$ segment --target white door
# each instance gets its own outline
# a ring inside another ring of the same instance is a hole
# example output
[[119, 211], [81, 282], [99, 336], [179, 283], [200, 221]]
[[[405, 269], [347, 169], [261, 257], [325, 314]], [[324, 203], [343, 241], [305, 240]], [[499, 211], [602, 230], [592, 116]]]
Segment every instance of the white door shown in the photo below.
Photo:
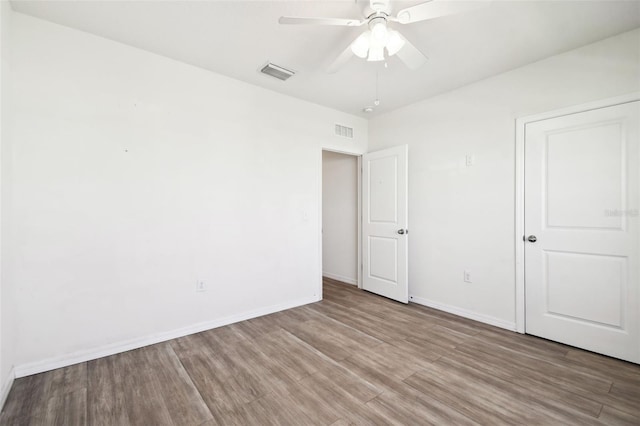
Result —
[[525, 135], [525, 262], [526, 332], [538, 336], [636, 363], [640, 362], [639, 219], [639, 143], [640, 102], [631, 102], [526, 124]]
[[408, 304], [408, 187], [407, 146], [404, 145], [363, 155], [363, 220], [362, 225], [363, 244], [363, 289]]

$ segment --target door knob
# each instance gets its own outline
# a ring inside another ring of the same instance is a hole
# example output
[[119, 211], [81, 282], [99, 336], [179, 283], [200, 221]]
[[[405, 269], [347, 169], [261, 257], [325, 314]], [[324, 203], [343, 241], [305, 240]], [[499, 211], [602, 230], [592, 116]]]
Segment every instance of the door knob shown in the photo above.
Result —
[[537, 241], [537, 237], [535, 235], [531, 235], [527, 237], [527, 240], [532, 243], [535, 243]]
[[401, 235], [405, 234], [405, 230], [404, 229], [400, 229], [396, 232]]

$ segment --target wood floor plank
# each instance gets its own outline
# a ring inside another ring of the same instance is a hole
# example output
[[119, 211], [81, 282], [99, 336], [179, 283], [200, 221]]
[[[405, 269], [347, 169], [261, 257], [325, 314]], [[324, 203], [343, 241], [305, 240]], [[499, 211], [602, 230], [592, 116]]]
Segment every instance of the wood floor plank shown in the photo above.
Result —
[[516, 367], [509, 363], [489, 363], [483, 358], [476, 356], [470, 356], [461, 352], [455, 351], [444, 356], [441, 360], [441, 362], [453, 361], [457, 365], [462, 365], [490, 375], [503, 382], [512, 384], [520, 388], [524, 388], [535, 397], [542, 398], [550, 397], [555, 400], [561, 400], [563, 404], [573, 408], [578, 411], [596, 418], [602, 410], [602, 404], [573, 392], [562, 388], [555, 385], [546, 383], [545, 378], [543, 374], [532, 374], [525, 369]]
[[[286, 395], [290, 386], [302, 377], [306, 376], [325, 360], [294, 337], [280, 328], [280, 332], [274, 332], [255, 340], [241, 339], [232, 347], [227, 348], [221, 353], [216, 353], [210, 345], [199, 350], [188, 346], [195, 341], [182, 340], [175, 348], [179, 358], [190, 375], [216, 420], [222, 423], [225, 418], [236, 415], [242, 407], [270, 394]], [[300, 358], [295, 360], [291, 358], [297, 354]]]
[[87, 386], [87, 362], [83, 362], [45, 373], [49, 377], [45, 382], [44, 392], [49, 395], [58, 395], [85, 389]]
[[88, 416], [91, 424], [147, 424], [151, 423], [161, 425], [198, 425], [212, 417], [208, 409], [184, 368], [168, 343], [163, 343], [90, 362], [89, 398], [90, 404]]
[[275, 395], [271, 394], [256, 400], [242, 408], [242, 417], [244, 420], [243, 424], [281, 426], [319, 426], [324, 424], [317, 420], [309, 417], [290, 395]]
[[3, 424], [8, 424], [17, 423], [19, 419], [25, 419], [40, 409], [49, 397], [44, 392], [45, 387], [43, 383], [47, 373], [40, 373], [40, 374], [29, 376], [15, 381], [4, 405], [1, 419]]
[[384, 342], [353, 328], [327, 317], [325, 320], [313, 320], [287, 327], [287, 331], [309, 344], [333, 359], [338, 360], [346, 358], [355, 350], [362, 347], [371, 347], [379, 345]]
[[30, 424], [37, 424], [57, 426], [82, 426], [86, 424], [87, 418], [87, 389], [85, 388], [62, 394], [60, 394], [48, 399], [46, 411], [41, 419], [37, 421], [31, 421]]
[[479, 339], [469, 339], [457, 347], [457, 351], [482, 358], [491, 363], [499, 362], [503, 364], [509, 364], [517, 366], [524, 372], [529, 372], [547, 383], [562, 387], [575, 392], [581, 389], [587, 392], [599, 393], [603, 394], [609, 392], [612, 384], [611, 379], [606, 379], [594, 374], [592, 370], [574, 369], [560, 365], [561, 359], [551, 360], [543, 359], [528, 352], [496, 344], [489, 340]]
[[279, 330], [257, 339], [257, 342], [260, 346], [261, 351], [272, 360], [278, 363], [280, 368], [286, 371], [292, 376], [294, 380], [299, 380], [314, 373], [322, 368], [331, 368], [333, 362], [328, 357], [284, 329]]
[[509, 331], [497, 330], [488, 332], [486, 331], [481, 332], [478, 338], [490, 341], [497, 346], [507, 347], [514, 351], [526, 353], [530, 356], [543, 360], [554, 362], [558, 360], [564, 359], [568, 351], [567, 347], [528, 335], [524, 335]]
[[251, 341], [237, 345], [232, 355], [237, 364], [238, 369], [241, 371], [240, 375], [233, 378], [232, 383], [236, 386], [243, 389], [252, 397], [252, 401], [262, 396], [272, 393], [286, 394], [290, 386], [296, 383], [298, 379], [296, 372], [287, 370], [280, 362], [277, 357], [271, 357], [265, 354], [257, 341]]
[[255, 339], [277, 331], [281, 329], [283, 325], [294, 324], [315, 318], [308, 315], [296, 314], [292, 312], [286, 312], [280, 312], [230, 325], [228, 328], [234, 330], [243, 335], [249, 339]]
[[[51, 420], [52, 404], [58, 407], [63, 407], [59, 404], [78, 404], [77, 398], [80, 394], [86, 396], [87, 376], [86, 363], [80, 363], [71, 366], [31, 376], [16, 380], [4, 408], [0, 423], [5, 424], [25, 424], [38, 423], [49, 420], [54, 421], [60, 416], [55, 416]], [[73, 398], [64, 399], [66, 394], [74, 394]]]
[[612, 397], [617, 398], [638, 402], [640, 406], [640, 385], [630, 384], [626, 382], [616, 381], [618, 382], [613, 383], [609, 392]]
[[452, 314], [447, 312], [429, 308], [418, 304], [411, 303], [405, 305], [405, 309], [417, 318], [425, 318], [441, 325], [449, 325], [451, 329], [460, 328], [461, 332], [477, 333], [484, 330], [494, 330], [497, 328], [490, 325]]
[[595, 419], [583, 416], [575, 422], [572, 417], [561, 415], [549, 409], [550, 400], [545, 400], [546, 404], [540, 404], [539, 401], [522, 396], [522, 392], [511, 387], [506, 389], [478, 379], [470, 379], [466, 374], [461, 375], [454, 371], [441, 365], [435, 366], [433, 368], [419, 372], [404, 381], [424, 392], [433, 386], [437, 387], [439, 393], [437, 397], [448, 404], [453, 406], [467, 416], [480, 423], [521, 424], [596, 424]]
[[635, 416], [608, 406], [604, 406], [602, 411], [599, 417], [599, 419], [603, 425], [614, 426], [620, 425], [621, 426], [636, 426], [640, 425], [640, 416]]
[[[206, 333], [199, 333], [172, 340], [170, 343], [179, 359], [184, 363], [185, 359], [196, 358], [201, 360], [205, 363], [210, 376], [215, 378], [218, 381], [223, 381], [228, 379], [241, 372], [239, 367], [233, 356], [236, 345], [245, 339], [240, 339], [226, 346], [221, 348], [219, 344], [215, 342], [216, 337]], [[193, 380], [193, 374], [190, 374]]]
[[31, 412], [23, 416], [15, 418], [2, 420], [2, 424], [17, 426], [80, 426], [86, 424], [86, 389], [81, 389], [65, 393], [59, 393], [55, 396], [49, 398], [43, 406], [37, 407]]
[[458, 374], [481, 385], [484, 390], [503, 395], [507, 401], [514, 402], [523, 407], [529, 407], [537, 413], [542, 414], [541, 418], [550, 417], [562, 422], [568, 419], [578, 420], [583, 424], [594, 424], [595, 417], [600, 413], [601, 405], [573, 395], [569, 392], [557, 391], [551, 387], [538, 387], [533, 381], [520, 384], [515, 381], [504, 380], [503, 375], [497, 374], [499, 370], [494, 368], [491, 372], [478, 368], [465, 360], [461, 362], [448, 355], [438, 360], [433, 364], [444, 369], [449, 375]]
[[475, 389], [467, 389], [464, 382], [454, 382], [440, 378], [436, 375], [432, 375], [424, 372], [418, 372], [403, 381], [423, 394], [428, 395], [436, 399], [445, 405], [461, 413], [472, 420], [481, 424], [501, 425], [513, 423], [513, 413], [505, 410], [502, 406], [502, 401], [498, 400], [491, 401], [489, 393], [482, 397], [478, 396]]
[[[204, 344], [208, 347], [215, 353], [223, 353], [228, 349], [235, 347], [235, 345], [247, 340], [247, 336], [240, 332], [237, 328], [233, 326], [222, 327], [198, 333], [203, 340], [204, 338]], [[245, 322], [239, 323], [244, 324]]]
[[312, 305], [311, 308], [320, 313], [378, 339], [382, 341], [387, 341], [399, 338], [406, 335], [405, 330], [398, 326], [394, 326], [386, 323], [377, 317], [370, 316], [365, 312], [354, 312], [354, 310], [346, 308], [342, 305], [324, 301], [321, 303]]
[[154, 387], [153, 378], [154, 373], [144, 361], [144, 348], [117, 355], [113, 375], [122, 375], [123, 379], [121, 383], [122, 387], [114, 391], [123, 395], [124, 404], [120, 407], [126, 411], [127, 424], [136, 425], [141, 425], [152, 423], [156, 425], [173, 425], [173, 421], [161, 396]]
[[[398, 379], [396, 374], [388, 369], [379, 369], [374, 363], [366, 362], [365, 363], [354, 361], [354, 357], [341, 361], [341, 365], [348, 369], [360, 377], [364, 378], [378, 388], [383, 390], [383, 393], [391, 393], [399, 395], [410, 401], [428, 408], [431, 418], [440, 419], [439, 424], [450, 424], [465, 425], [473, 422], [467, 417], [458, 411], [434, 398], [431, 392], [423, 393], [410, 386]], [[387, 418], [382, 412], [378, 414]], [[389, 423], [388, 419], [384, 423]]]
[[114, 355], [115, 356], [105, 357], [88, 363], [88, 420], [90, 425], [115, 425], [119, 424], [126, 425], [130, 424], [126, 404], [130, 402], [126, 400], [124, 378], [125, 371], [121, 368], [120, 356]]
[[445, 424], [468, 425], [475, 425], [476, 423], [460, 414], [451, 415], [452, 411], [447, 411], [444, 416], [442, 411], [434, 410], [432, 406], [428, 406], [407, 398], [394, 392], [387, 391], [368, 402], [366, 407], [387, 420], [388, 424], [401, 425], [440, 425]]
[[224, 380], [212, 373], [209, 367], [212, 363], [211, 359], [207, 357], [199, 355], [190, 356], [180, 359], [198, 389], [214, 418], [214, 424], [224, 424], [225, 420], [233, 416], [237, 409], [256, 398], [247, 395], [242, 386], [234, 386], [235, 382], [244, 376], [238, 375]]
[[154, 373], [153, 387], [156, 393], [161, 396], [168, 411], [175, 425], [197, 425], [212, 418], [210, 411], [169, 343], [147, 346], [145, 353], [145, 360]]
[[431, 359], [413, 355], [403, 351], [396, 346], [384, 343], [374, 348], [365, 348], [349, 358], [349, 360], [358, 365], [367, 366], [371, 369], [381, 371], [387, 371], [396, 379], [401, 380], [411, 375], [431, 363]]
[[[330, 424], [342, 418], [351, 421], [360, 420], [366, 415], [363, 411], [365, 403], [379, 395], [382, 391], [367, 381], [347, 370], [337, 365], [332, 369], [324, 369], [302, 380], [291, 392], [291, 397], [304, 411], [309, 418], [318, 420], [323, 424]], [[380, 422], [381, 418], [375, 418]]]
[[510, 364], [518, 367], [522, 373], [535, 377], [540, 381], [569, 391], [597, 402], [628, 413], [634, 415], [640, 415], [640, 405], [624, 391], [618, 394], [608, 392], [612, 387], [617, 373], [613, 373], [611, 368], [596, 368], [559, 357], [555, 354], [548, 357], [542, 356], [538, 353], [529, 353], [518, 347], [508, 348], [502, 343], [499, 345], [472, 338], [455, 349], [477, 358], [484, 358], [490, 363], [505, 365]]
[[375, 425], [380, 424], [413, 425], [537, 424], [548, 425], [640, 425], [640, 366], [530, 336], [518, 334], [422, 306], [401, 304], [332, 280], [325, 280], [324, 301], [175, 339], [171, 341], [16, 380], [0, 417], [0, 425], [202, 425]]
[[433, 344], [429, 341], [422, 339], [406, 338], [408, 339], [394, 340], [390, 341], [389, 344], [393, 345], [408, 355], [414, 357], [418, 357], [424, 360], [434, 361], [443, 355], [453, 350], [455, 348], [446, 348], [440, 345]]
[[605, 373], [615, 380], [626, 383], [632, 386], [636, 386], [640, 387], [640, 370], [637, 364], [633, 364], [628, 362], [573, 348], [570, 348], [565, 358], [570, 361], [573, 365], [579, 365], [588, 369], [592, 369], [596, 371]]
[[447, 349], [451, 349], [456, 347], [460, 344], [464, 342], [470, 337], [469, 334], [462, 333], [449, 328], [443, 325], [435, 325], [429, 329], [428, 333], [423, 334], [418, 337], [411, 337], [407, 339], [408, 341], [426, 348], [427, 347], [441, 347]]

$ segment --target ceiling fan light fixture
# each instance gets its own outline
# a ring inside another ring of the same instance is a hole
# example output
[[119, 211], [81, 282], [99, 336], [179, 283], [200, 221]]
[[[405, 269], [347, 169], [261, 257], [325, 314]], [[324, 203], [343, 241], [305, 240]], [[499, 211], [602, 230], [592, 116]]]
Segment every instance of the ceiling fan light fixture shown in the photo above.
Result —
[[369, 50], [369, 55], [368, 53], [367, 61], [382, 61], [385, 59], [384, 56], [384, 46], [371, 46]]
[[389, 56], [393, 56], [399, 51], [400, 51], [405, 44], [404, 38], [396, 31], [391, 30], [389, 33], [388, 42], [387, 40], [386, 48]]
[[393, 15], [389, 0], [368, 0], [369, 7], [365, 9], [364, 19], [352, 19], [309, 17], [293, 17], [283, 16], [277, 21], [281, 24], [297, 25], [302, 24], [313, 25], [358, 27], [367, 25], [369, 31], [366, 36], [361, 36], [344, 49], [328, 68], [327, 72], [334, 73], [354, 56], [365, 58], [369, 61], [382, 61], [387, 57], [396, 55], [410, 70], [416, 70], [427, 61], [427, 57], [415, 46], [409, 41], [389, 27], [399, 24], [411, 24], [426, 21], [479, 8], [491, 2], [485, 1], [423, 0], [417, 4], [404, 8]]
[[370, 40], [370, 31], [366, 31], [359, 36], [351, 45], [351, 49], [353, 53], [357, 56], [361, 58], [366, 58], [369, 50]]
[[372, 44], [381, 45], [385, 45], [387, 41], [389, 33], [388, 28], [387, 30], [386, 20], [378, 18], [380, 21], [374, 23], [371, 27], [371, 38]]

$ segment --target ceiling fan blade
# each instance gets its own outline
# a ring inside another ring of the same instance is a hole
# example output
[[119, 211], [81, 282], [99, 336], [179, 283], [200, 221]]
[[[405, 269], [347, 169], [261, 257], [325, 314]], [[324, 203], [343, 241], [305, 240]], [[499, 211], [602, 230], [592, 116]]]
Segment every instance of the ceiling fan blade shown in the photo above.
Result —
[[484, 1], [465, 1], [431, 0], [399, 11], [395, 20], [402, 24], [407, 24], [437, 18], [443, 16], [460, 13], [488, 6], [492, 0]]
[[366, 22], [356, 19], [325, 18], [301, 17], [290, 17], [284, 16], [279, 18], [279, 24], [298, 25], [317, 25], [340, 26], [348, 26], [355, 27], [360, 26]]
[[327, 69], [327, 73], [332, 74], [336, 72], [346, 64], [354, 55], [351, 49], [351, 42], [340, 54]]
[[426, 56], [421, 53], [415, 46], [402, 36], [405, 42], [404, 46], [395, 54], [409, 69], [414, 70], [420, 68], [427, 60]]

